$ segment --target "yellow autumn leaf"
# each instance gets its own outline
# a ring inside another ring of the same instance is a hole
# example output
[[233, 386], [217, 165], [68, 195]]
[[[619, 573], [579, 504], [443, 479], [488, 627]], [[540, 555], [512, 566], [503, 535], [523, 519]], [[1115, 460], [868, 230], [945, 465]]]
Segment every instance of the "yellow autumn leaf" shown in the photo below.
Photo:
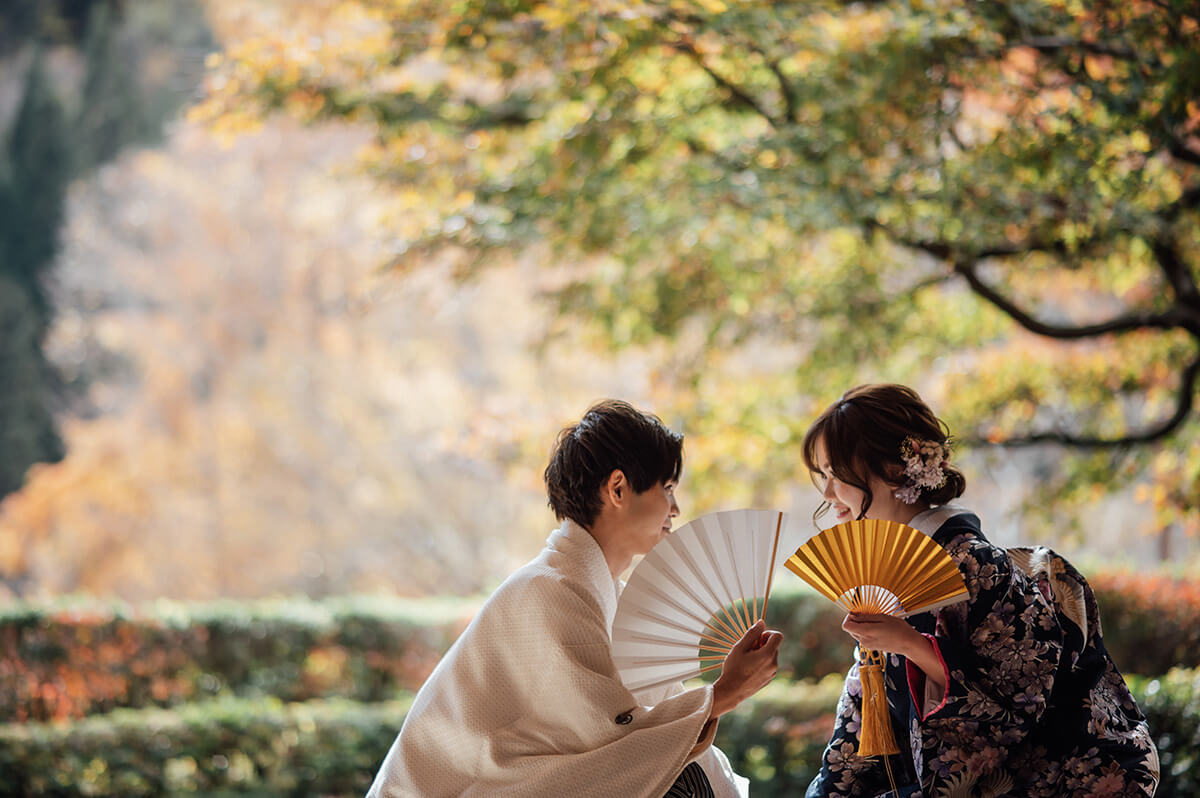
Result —
[[1132, 133], [1129, 138], [1130, 144], [1132, 148], [1141, 152], [1148, 152], [1152, 149], [1152, 145], [1148, 135], [1144, 131], [1138, 130]]

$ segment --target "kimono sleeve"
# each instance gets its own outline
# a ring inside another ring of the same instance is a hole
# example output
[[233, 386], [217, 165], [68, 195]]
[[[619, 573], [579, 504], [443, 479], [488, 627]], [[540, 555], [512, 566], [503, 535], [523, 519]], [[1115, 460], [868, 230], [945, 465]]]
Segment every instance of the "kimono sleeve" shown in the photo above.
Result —
[[491, 796], [557, 794], [571, 784], [570, 795], [661, 796], [692, 756], [710, 714], [712, 687], [697, 688], [665, 699], [652, 706], [642, 706], [622, 683], [611, 657], [611, 644], [604, 618], [590, 598], [551, 580], [538, 580], [530, 585], [531, 595], [523, 607], [523, 624], [540, 629], [539, 639], [522, 647], [510, 638], [496, 656], [506, 659], [506, 670], [523, 673], [529, 690], [520, 719], [491, 735], [479, 775], [488, 788], [466, 794]]
[[943, 747], [952, 746], [975, 750], [1006, 749], [1023, 740], [1045, 712], [1063, 651], [1064, 635], [1051, 603], [1002, 550], [976, 539], [966, 538], [951, 542], [947, 549], [964, 575], [970, 597], [966, 605], [942, 610], [932, 639], [945, 668], [946, 689], [940, 704], [927, 713], [918, 701], [923, 674], [910, 663], [907, 669], [923, 737], [937, 737]]

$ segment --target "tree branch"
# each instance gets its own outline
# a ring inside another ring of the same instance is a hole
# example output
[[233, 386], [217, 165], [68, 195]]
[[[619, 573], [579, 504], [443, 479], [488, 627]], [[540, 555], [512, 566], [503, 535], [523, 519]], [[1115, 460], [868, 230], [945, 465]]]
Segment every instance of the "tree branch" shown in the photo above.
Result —
[[1044, 53], [1057, 53], [1063, 50], [1077, 50], [1147, 64], [1151, 66], [1160, 66], [1158, 58], [1146, 58], [1132, 48], [1115, 44], [1077, 39], [1061, 36], [1033, 36], [1014, 42], [1019, 46], [1026, 46]]
[[1157, 214], [1167, 222], [1174, 222], [1183, 211], [1200, 207], [1200, 183], [1185, 190], [1178, 199], [1162, 208]]
[[1173, 139], [1168, 147], [1168, 151], [1175, 159], [1195, 165], [1200, 165], [1200, 153], [1188, 148], [1181, 142]]
[[953, 271], [963, 277], [974, 292], [989, 302], [1030, 332], [1061, 340], [1072, 340], [1149, 329], [1173, 329], [1181, 327], [1191, 329], [1191, 320], [1177, 307], [1165, 313], [1132, 313], [1119, 316], [1104, 322], [1084, 325], [1055, 325], [1037, 319], [982, 280], [976, 269], [978, 261], [983, 258], [1009, 256], [1025, 252], [1058, 249], [1049, 244], [1039, 248], [1034, 241], [1022, 245], [1000, 246], [977, 252], [971, 260], [955, 252], [951, 246], [943, 242], [908, 240], [896, 235], [882, 225], [871, 223], [867, 227], [881, 229], [895, 241], [903, 246], [923, 251], [939, 259], [951, 262]]
[[767, 63], [777, 80], [784, 100], [786, 117], [789, 122], [795, 122], [797, 119], [797, 112], [795, 96], [791, 85], [787, 78], [784, 74], [778, 60], [768, 59]]
[[1011, 318], [1022, 327], [1036, 334], [1062, 340], [1071, 340], [1150, 329], [1168, 330], [1184, 326], [1185, 319], [1178, 313], [1132, 313], [1121, 315], [1107, 321], [1093, 324], [1067, 326], [1050, 324], [1037, 319], [986, 283], [978, 275], [975, 262], [959, 261], [953, 264], [954, 271], [964, 277], [971, 289]]
[[774, 127], [780, 127], [779, 121], [772, 116], [759, 102], [746, 91], [719, 74], [707, 63], [691, 42], [686, 39], [680, 39], [668, 44], [674, 49], [689, 56], [701, 69], [705, 71], [716, 84], [730, 93], [736, 103], [752, 110], [760, 115]]
[[[1194, 276], [1189, 267], [1184, 261], [1174, 241], [1165, 235], [1149, 242], [1153, 254], [1161, 269], [1176, 295], [1178, 301], [1200, 314], [1200, 296]], [[1200, 338], [1200, 315], [1198, 315], [1189, 330]]]
[[953, 279], [953, 274], [946, 273], [934, 275], [917, 281], [907, 288], [903, 295], [909, 298], [914, 298], [917, 294], [926, 289], [938, 285], [945, 284]]
[[738, 37], [737, 39], [741, 44], [760, 56], [776, 78], [784, 104], [785, 121], [793, 123], [797, 121], [797, 113], [796, 99], [793, 88], [787, 77], [783, 72], [780, 59], [771, 57], [767, 50], [751, 37]]
[[1190, 363], [1183, 372], [1175, 409], [1171, 416], [1141, 431], [1113, 438], [1082, 436], [1060, 431], [1049, 431], [998, 441], [993, 441], [981, 438], [966, 438], [963, 442], [974, 446], [987, 444], [1015, 448], [1050, 443], [1081, 448], [1099, 449], [1124, 447], [1132, 445], [1149, 443], [1166, 438], [1175, 432], [1189, 416], [1193, 408], [1197, 379], [1200, 374], [1200, 357]]
[[738, 162], [721, 153], [714, 150], [701, 141], [693, 137], [687, 137], [682, 140], [693, 154], [701, 154], [709, 156], [725, 169], [735, 172], [742, 172], [753, 168], [753, 164], [749, 162]]
[[[1193, 312], [1190, 324], [1183, 325], [1196, 336], [1200, 338], [1200, 294], [1193, 271], [1185, 261], [1170, 231], [1165, 231], [1148, 241], [1151, 251], [1164, 275], [1175, 293], [1178, 302]], [[1196, 185], [1184, 191], [1180, 198], [1163, 209], [1159, 216], [1168, 224], [1177, 220], [1184, 210], [1191, 209], [1200, 204], [1200, 185]]]
[[[1044, 238], [1031, 237], [1017, 243], [1007, 242], [993, 244], [970, 251], [970, 257], [975, 260], [1009, 257], [1035, 252], [1045, 252], [1063, 256], [1088, 252], [1091, 248], [1108, 241], [1114, 233], [1120, 231], [1110, 230], [1102, 230], [1087, 238], [1075, 242], [1074, 247], [1068, 247], [1064, 240], [1056, 238]], [[878, 229], [883, 231], [895, 242], [907, 247], [924, 251], [944, 260], [954, 261], [963, 257], [954, 247], [947, 243], [934, 240], [913, 240], [904, 238], [874, 220], [866, 220], [864, 224], [867, 230]]]
[[[1171, 239], [1164, 235], [1147, 241], [1178, 302], [1170, 310], [1160, 313], [1130, 313], [1096, 324], [1077, 326], [1054, 325], [1040, 321], [983, 281], [976, 269], [978, 262], [984, 259], [1010, 257], [1031, 252], [1049, 252], [1065, 255], [1071, 251], [1082, 252], [1106, 240], [1106, 235], [1098, 234], [1077, 244], [1075, 250], [1069, 250], [1061, 240], [1028, 239], [1017, 244], [999, 244], [974, 251], [968, 255], [958, 252], [947, 242], [914, 240], [899, 236], [884, 226], [868, 220], [866, 230], [881, 229], [898, 244], [924, 252], [951, 263], [954, 271], [964, 277], [972, 289], [1026, 329], [1037, 334], [1062, 339], [1076, 339], [1146, 329], [1185, 329], [1200, 339], [1200, 289], [1190, 268]], [[1166, 222], [1173, 221], [1183, 209], [1200, 204], [1200, 185], [1188, 190], [1177, 200], [1158, 213]]]

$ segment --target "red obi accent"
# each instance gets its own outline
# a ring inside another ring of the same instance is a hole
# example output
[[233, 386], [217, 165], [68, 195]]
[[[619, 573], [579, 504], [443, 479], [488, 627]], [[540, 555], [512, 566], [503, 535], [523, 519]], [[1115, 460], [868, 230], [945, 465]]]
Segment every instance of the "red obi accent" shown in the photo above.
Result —
[[947, 667], [935, 637], [928, 634], [923, 634], [929, 641], [943, 669], [945, 689], [940, 704], [928, 713], [923, 713], [926, 674], [906, 658], [906, 669], [910, 695], [920, 720], [924, 721], [928, 716], [935, 713], [944, 707], [949, 696], [949, 687], [950, 679]]

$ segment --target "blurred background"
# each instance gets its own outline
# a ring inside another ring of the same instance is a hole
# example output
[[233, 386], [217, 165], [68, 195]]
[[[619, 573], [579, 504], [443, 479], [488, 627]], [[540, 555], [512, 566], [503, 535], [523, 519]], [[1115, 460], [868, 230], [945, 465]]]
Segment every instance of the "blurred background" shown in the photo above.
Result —
[[[716, 509], [775, 506], [809, 516], [818, 504], [798, 444], [812, 418], [850, 386], [892, 380], [915, 386], [948, 424], [985, 530], [998, 544], [1050, 544], [1094, 578], [1114, 654], [1167, 728], [1164, 793], [1184, 795], [1200, 743], [1194, 667], [1200, 555], [1200, 422], [1194, 407], [1200, 363], [1200, 16], [1191, 2], [742, 2], [715, 0], [8, 0], [0, 6], [0, 667], [4, 794], [354, 794], [365, 790], [416, 688], [484, 595], [536, 552], [554, 524], [540, 478], [555, 434], [600, 397], [624, 397], [685, 434], [682, 520]], [[850, 652], [829, 616], [798, 588], [780, 612], [795, 649], [778, 691], [730, 722], [726, 747], [767, 795], [799, 788], [819, 754], [837, 691], [817, 679], [844, 668]]]

